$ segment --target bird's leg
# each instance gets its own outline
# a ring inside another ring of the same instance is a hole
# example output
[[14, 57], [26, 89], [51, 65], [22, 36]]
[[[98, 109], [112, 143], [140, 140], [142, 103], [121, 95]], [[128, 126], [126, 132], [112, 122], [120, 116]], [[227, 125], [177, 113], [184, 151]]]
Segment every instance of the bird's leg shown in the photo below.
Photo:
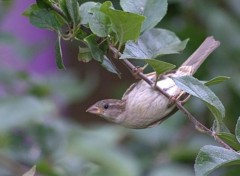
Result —
[[169, 106], [170, 106], [176, 102], [177, 101], [179, 101], [183, 106], [185, 104], [190, 97], [192, 95], [187, 94], [186, 92], [182, 91], [181, 93], [176, 96], [172, 96], [170, 97], [170, 101]]
[[[179, 100], [182, 105], [184, 105], [188, 100], [191, 96], [190, 94], [186, 94], [186, 96], [183, 100]], [[184, 93], [186, 93], [185, 91]]]
[[155, 89], [157, 87], [157, 83], [159, 79], [160, 75], [158, 75], [157, 72], [155, 77], [156, 77], [154, 84]]
[[[180, 101], [180, 98], [186, 93], [183, 91], [181, 91], [180, 94], [179, 93], [176, 97], [172, 97], [176, 100], [174, 101]], [[184, 101], [184, 100], [183, 99], [183, 101]]]

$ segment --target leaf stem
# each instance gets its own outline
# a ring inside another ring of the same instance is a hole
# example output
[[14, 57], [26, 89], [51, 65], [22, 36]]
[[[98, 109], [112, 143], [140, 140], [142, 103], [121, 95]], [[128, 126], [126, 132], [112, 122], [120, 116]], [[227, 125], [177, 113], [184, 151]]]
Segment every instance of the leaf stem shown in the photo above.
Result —
[[[176, 99], [174, 99], [170, 96], [163, 90], [161, 88], [154, 84], [154, 82], [149, 79], [145, 74], [141, 72], [137, 72], [137, 76], [139, 77], [147, 83], [152, 87], [159, 91], [161, 93], [166, 97], [174, 101], [174, 102], [179, 110], [183, 112], [183, 113], [194, 125], [196, 130], [200, 132], [208, 134], [210, 136], [214, 137], [215, 140], [225, 148], [234, 151], [232, 148], [216, 135], [216, 133], [215, 133], [205, 126], [200, 122], [184, 107], [181, 102]], [[137, 67], [132, 64], [129, 60], [125, 59], [119, 59], [122, 63], [132, 71], [133, 71], [137, 69]], [[122, 53], [120, 52], [114, 47], [110, 45], [109, 48], [113, 53], [114, 57], [118, 56], [118, 58], [121, 57]]]

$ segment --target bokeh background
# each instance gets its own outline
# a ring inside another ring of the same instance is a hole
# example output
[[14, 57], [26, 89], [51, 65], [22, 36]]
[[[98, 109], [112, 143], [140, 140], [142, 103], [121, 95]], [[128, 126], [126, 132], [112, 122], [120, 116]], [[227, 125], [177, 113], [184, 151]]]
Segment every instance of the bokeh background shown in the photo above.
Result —
[[[73, 42], [63, 42], [63, 48], [64, 62], [67, 70], [58, 70], [55, 64], [54, 47], [56, 36], [53, 32], [39, 29], [31, 25], [26, 17], [22, 16], [22, 12], [35, 1], [32, 0], [0, 0], [0, 176], [12, 176], [21, 175], [32, 166], [36, 164], [39, 175], [54, 176], [163, 176], [191, 176], [195, 174], [193, 166], [195, 158], [200, 148], [207, 144], [219, 145], [213, 139], [196, 131], [191, 123], [179, 112], [157, 127], [141, 130], [132, 130], [111, 124], [100, 118], [86, 113], [85, 109], [98, 100], [108, 98], [120, 98], [129, 85], [134, 82], [131, 74], [122, 65], [118, 65], [122, 73], [122, 79], [106, 71], [95, 62], [85, 64], [77, 61], [78, 46]], [[221, 42], [221, 46], [215, 51], [203, 65], [195, 76], [202, 80], [206, 80], [219, 75], [224, 75], [232, 78], [228, 81], [212, 88], [222, 101], [226, 108], [227, 114], [224, 121], [234, 134], [236, 121], [240, 113], [239, 109], [240, 103], [240, 4], [238, 0], [169, 0], [168, 13], [158, 26], [174, 31], [182, 39], [190, 38], [187, 48], [180, 54], [165, 57], [161, 59], [180, 65], [201, 43], [205, 37], [212, 35]], [[205, 106], [199, 101], [192, 98], [186, 106], [204, 124], [211, 128], [213, 118]], [[236, 167], [226, 167], [218, 170], [212, 174], [218, 176], [239, 175], [240, 169]], [[119, 1], [113, 1], [115, 7], [119, 9]]]

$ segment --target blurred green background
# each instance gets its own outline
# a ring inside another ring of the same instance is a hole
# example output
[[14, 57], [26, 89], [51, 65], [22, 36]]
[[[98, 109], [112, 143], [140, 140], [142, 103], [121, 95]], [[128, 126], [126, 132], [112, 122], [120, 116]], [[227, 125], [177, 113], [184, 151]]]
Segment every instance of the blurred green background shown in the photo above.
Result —
[[[37, 170], [41, 175], [52, 176], [176, 176], [194, 176], [193, 164], [199, 149], [206, 144], [218, 145], [213, 139], [196, 131], [191, 123], [179, 112], [157, 127], [141, 130], [132, 130], [111, 124], [100, 118], [86, 113], [85, 109], [98, 100], [108, 98], [120, 98], [129, 85], [134, 82], [131, 74], [122, 65], [118, 65], [123, 74], [121, 79], [103, 69], [95, 62], [84, 64], [77, 61], [78, 46], [73, 42], [65, 42], [63, 50], [65, 64], [67, 69], [63, 71], [58, 70], [55, 65], [54, 50], [55, 34], [32, 26], [25, 17], [21, 14], [34, 0], [17, 1], [3, 0], [0, 4], [0, 176], [12, 176], [21, 175], [33, 165], [37, 164]], [[187, 0], [169, 0], [168, 13], [158, 26], [174, 31], [182, 39], [191, 38], [188, 47], [180, 54], [165, 57], [161, 59], [180, 65], [201, 43], [205, 37], [212, 35], [221, 42], [221, 46], [215, 51], [203, 65], [195, 76], [203, 81], [218, 75], [225, 75], [232, 78], [228, 81], [212, 88], [222, 101], [226, 108], [227, 115], [224, 121], [233, 133], [239, 113], [240, 99], [240, 85], [239, 81], [240, 71], [240, 4], [238, 0], [197, 0], [193, 1]], [[213, 118], [205, 106], [199, 101], [192, 98], [186, 106], [197, 118], [207, 126], [211, 127]], [[226, 167], [218, 170], [212, 174], [218, 176], [239, 175], [240, 169], [236, 167]], [[115, 7], [119, 9], [119, 1], [113, 1]]]

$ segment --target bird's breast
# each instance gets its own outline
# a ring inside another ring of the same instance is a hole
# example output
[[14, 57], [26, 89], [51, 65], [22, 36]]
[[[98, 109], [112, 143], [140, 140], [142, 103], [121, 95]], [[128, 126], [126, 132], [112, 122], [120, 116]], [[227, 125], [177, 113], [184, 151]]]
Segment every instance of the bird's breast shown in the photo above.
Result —
[[[143, 81], [139, 81], [132, 90], [128, 93], [126, 101], [126, 110], [127, 114], [123, 115], [125, 116], [124, 125], [127, 126], [134, 128], [144, 128], [150, 124], [156, 121], [160, 120], [167, 115], [173, 110], [175, 106], [169, 106], [170, 104], [170, 100], [163, 95], [158, 91], [154, 89], [145, 82]], [[173, 81], [169, 78], [165, 78], [165, 79], [158, 81], [157, 85], [163, 90], [167, 92], [170, 96], [175, 96], [180, 93], [180, 91]]]

